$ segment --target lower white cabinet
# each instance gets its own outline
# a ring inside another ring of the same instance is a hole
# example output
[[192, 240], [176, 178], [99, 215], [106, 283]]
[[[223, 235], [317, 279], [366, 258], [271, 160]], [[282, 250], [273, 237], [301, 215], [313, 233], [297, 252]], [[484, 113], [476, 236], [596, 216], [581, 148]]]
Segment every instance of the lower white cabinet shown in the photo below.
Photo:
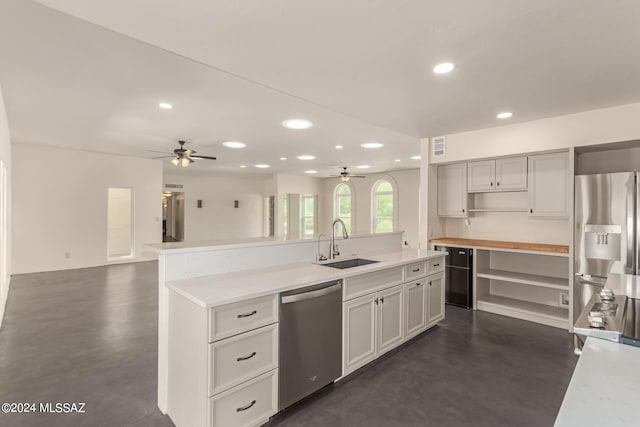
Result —
[[373, 360], [383, 353], [402, 343], [403, 339], [403, 285], [398, 285], [383, 291], [377, 292], [347, 301], [343, 305], [343, 374], [345, 375]]
[[444, 273], [437, 273], [426, 278], [428, 293], [428, 299], [427, 328], [444, 319], [445, 314], [444, 299], [444, 288], [445, 286]]
[[404, 284], [405, 304], [405, 338], [410, 338], [420, 333], [426, 329], [427, 325], [427, 317], [426, 313], [428, 308], [427, 303], [427, 287], [425, 278], [424, 278]]
[[263, 424], [269, 417], [277, 412], [278, 380], [277, 370], [273, 370], [246, 383], [215, 396], [210, 399], [209, 426], [257, 426]]

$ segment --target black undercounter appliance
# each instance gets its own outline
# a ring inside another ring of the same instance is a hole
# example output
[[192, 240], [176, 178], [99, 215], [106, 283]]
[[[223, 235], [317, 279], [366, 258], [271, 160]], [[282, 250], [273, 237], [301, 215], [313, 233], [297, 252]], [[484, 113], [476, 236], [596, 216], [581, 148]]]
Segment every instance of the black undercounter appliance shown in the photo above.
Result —
[[445, 284], [446, 288], [445, 293], [445, 302], [451, 305], [468, 308], [472, 308], [473, 304], [473, 249], [469, 248], [435, 246], [436, 250], [448, 252], [445, 263], [446, 271]]

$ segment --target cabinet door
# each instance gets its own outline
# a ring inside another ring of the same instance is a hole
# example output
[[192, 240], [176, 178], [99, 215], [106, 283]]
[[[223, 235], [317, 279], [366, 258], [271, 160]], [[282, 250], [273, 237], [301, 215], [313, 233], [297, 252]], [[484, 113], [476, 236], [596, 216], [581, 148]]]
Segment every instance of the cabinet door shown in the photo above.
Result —
[[568, 152], [562, 152], [560, 153], [555, 153], [531, 156], [528, 157], [529, 200], [529, 217], [558, 218], [568, 218], [570, 209], [569, 197], [569, 159]]
[[495, 190], [527, 190], [527, 157], [513, 157], [496, 160], [496, 175]]
[[376, 306], [377, 294], [372, 294], [357, 298], [343, 303], [343, 376], [362, 366], [375, 358], [376, 354], [376, 313], [378, 305]]
[[496, 160], [489, 160], [485, 161], [468, 162], [468, 179], [467, 192], [480, 192], [493, 191], [495, 188], [495, 172]]
[[467, 166], [465, 162], [458, 164], [444, 165], [438, 167], [438, 181], [437, 206], [438, 216], [453, 217], [467, 217]]
[[430, 326], [445, 318], [444, 317], [444, 273], [440, 273], [435, 275], [427, 277], [427, 283], [429, 288], [428, 295], [428, 318], [427, 325]]
[[403, 340], [403, 328], [404, 322], [403, 311], [403, 286], [399, 285], [378, 293], [378, 355], [379, 355], [399, 345]]
[[413, 281], [404, 285], [405, 313], [405, 339], [413, 337], [426, 329], [426, 303], [425, 299], [426, 295], [426, 281], [423, 277], [423, 279]]

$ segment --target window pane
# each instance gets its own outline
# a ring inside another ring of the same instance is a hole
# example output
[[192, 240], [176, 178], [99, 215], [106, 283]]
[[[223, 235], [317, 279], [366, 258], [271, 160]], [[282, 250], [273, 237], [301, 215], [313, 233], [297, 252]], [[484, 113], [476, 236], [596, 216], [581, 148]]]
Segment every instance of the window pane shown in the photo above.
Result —
[[390, 219], [378, 219], [377, 221], [376, 228], [375, 232], [380, 233], [388, 232], [392, 232], [393, 231], [393, 227], [392, 220]]
[[392, 191], [392, 187], [390, 183], [386, 181], [381, 181], [377, 186], [375, 190], [375, 192], [390, 192]]
[[393, 217], [393, 195], [376, 195], [376, 217], [380, 218], [383, 217]]
[[350, 188], [348, 185], [344, 184], [340, 184], [338, 187], [337, 192], [337, 194], [342, 195], [349, 195], [351, 192]]
[[338, 198], [339, 210], [339, 215], [340, 217], [345, 216], [350, 216], [351, 214], [351, 196], [345, 197], [346, 196], [342, 196]]

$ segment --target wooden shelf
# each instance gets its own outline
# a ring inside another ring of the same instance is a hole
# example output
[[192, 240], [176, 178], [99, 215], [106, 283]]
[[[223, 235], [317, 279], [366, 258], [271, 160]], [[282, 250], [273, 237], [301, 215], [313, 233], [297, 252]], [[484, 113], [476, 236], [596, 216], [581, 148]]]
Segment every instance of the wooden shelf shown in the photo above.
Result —
[[509, 298], [493, 295], [485, 295], [477, 298], [477, 309], [487, 311], [496, 314], [503, 315], [555, 327], [564, 328], [568, 328], [569, 324], [569, 316], [567, 308], [556, 307]]
[[459, 238], [437, 238], [430, 240], [430, 243], [446, 245], [456, 245], [464, 247], [481, 247], [489, 249], [510, 249], [526, 251], [543, 252], [558, 254], [569, 254], [569, 247], [565, 245], [557, 245], [533, 243], [499, 241]]
[[490, 270], [478, 271], [477, 273], [477, 277], [529, 285], [569, 291], [568, 279], [559, 278], [547, 276], [528, 274], [501, 270], [489, 269]]

